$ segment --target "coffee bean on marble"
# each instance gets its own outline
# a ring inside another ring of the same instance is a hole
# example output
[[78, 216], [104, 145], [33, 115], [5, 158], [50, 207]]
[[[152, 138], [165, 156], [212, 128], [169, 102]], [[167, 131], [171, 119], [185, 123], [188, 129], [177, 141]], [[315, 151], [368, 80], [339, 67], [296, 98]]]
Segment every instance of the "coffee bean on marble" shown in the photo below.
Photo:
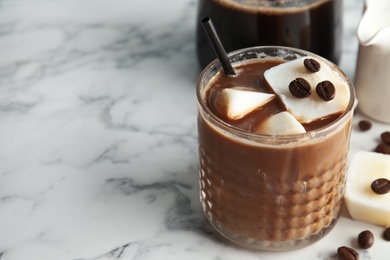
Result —
[[362, 120], [360, 121], [359, 121], [358, 125], [361, 131], [368, 131], [370, 128], [371, 130], [372, 124], [370, 121], [366, 120]]
[[294, 97], [300, 98], [304, 98], [309, 96], [311, 93], [311, 87], [310, 85], [305, 79], [301, 78], [296, 78], [296, 79], [292, 81], [289, 85], [289, 89], [291, 93]]
[[385, 178], [379, 178], [372, 182], [371, 187], [372, 190], [377, 194], [382, 195], [388, 193], [390, 190], [390, 180], [389, 180]]
[[387, 132], [383, 132], [381, 135], [381, 139], [385, 144], [390, 145], [390, 132], [386, 131]]
[[357, 260], [359, 259], [359, 255], [358, 252], [351, 248], [350, 247], [342, 246], [343, 247], [339, 247], [337, 251], [339, 259], [342, 260]]
[[386, 143], [382, 143], [378, 145], [377, 146], [374, 150], [374, 152], [385, 154], [390, 154], [390, 145], [384, 144]]
[[374, 242], [374, 236], [372, 232], [368, 230], [366, 230], [362, 232], [358, 235], [358, 240], [357, 240], [359, 247], [363, 249], [367, 249], [373, 246]]
[[316, 89], [316, 91], [318, 95], [322, 100], [326, 101], [330, 101], [334, 99], [335, 95], [335, 88], [332, 82], [326, 80], [317, 84]]
[[383, 234], [383, 238], [387, 241], [390, 241], [390, 227], [389, 227], [387, 228], [386, 228]]
[[311, 72], [316, 72], [320, 71], [321, 67], [319, 62], [314, 59], [310, 58], [308, 58], [304, 60], [304, 65], [307, 70]]

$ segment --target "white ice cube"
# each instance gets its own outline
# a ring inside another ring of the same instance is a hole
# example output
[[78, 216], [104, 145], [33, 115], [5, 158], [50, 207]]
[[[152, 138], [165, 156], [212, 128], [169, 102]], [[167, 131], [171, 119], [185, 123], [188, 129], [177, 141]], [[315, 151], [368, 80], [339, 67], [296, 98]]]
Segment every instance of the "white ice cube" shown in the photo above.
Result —
[[280, 135], [297, 134], [306, 132], [305, 128], [288, 112], [284, 111], [277, 114], [273, 115], [266, 119], [257, 127], [256, 132], [261, 134], [274, 135]]
[[249, 90], [244, 88], [238, 87], [234, 87], [230, 88], [226, 88], [222, 90], [216, 102], [216, 105], [219, 112], [226, 115], [231, 119], [239, 119], [243, 117], [255, 109], [262, 106], [271, 100], [276, 95], [259, 92]]
[[[278, 65], [267, 70], [264, 74], [265, 78], [274, 91], [280, 98], [289, 112], [301, 123], [308, 123], [317, 119], [325, 118], [329, 115], [339, 113], [345, 110], [348, 104], [350, 94], [347, 82], [341, 78], [341, 77], [337, 72], [333, 71], [331, 67], [318, 59], [312, 58], [320, 63], [321, 67], [320, 71], [316, 72], [311, 72], [306, 69], [304, 65], [304, 59], [313, 57], [304, 57]], [[289, 83], [297, 78], [304, 78], [311, 85], [312, 91], [311, 96], [304, 98], [299, 98], [295, 97], [289, 92]], [[335, 98], [330, 101], [324, 101], [317, 95], [316, 90], [317, 83], [327, 80], [333, 83], [336, 91]]]
[[346, 205], [351, 216], [354, 219], [363, 221], [383, 226], [390, 226], [390, 193], [380, 195], [375, 193], [371, 188], [372, 182], [380, 178], [390, 179], [390, 155], [387, 155], [373, 152], [363, 151], [359, 151], [354, 156], [349, 166], [346, 186], [345, 197]]

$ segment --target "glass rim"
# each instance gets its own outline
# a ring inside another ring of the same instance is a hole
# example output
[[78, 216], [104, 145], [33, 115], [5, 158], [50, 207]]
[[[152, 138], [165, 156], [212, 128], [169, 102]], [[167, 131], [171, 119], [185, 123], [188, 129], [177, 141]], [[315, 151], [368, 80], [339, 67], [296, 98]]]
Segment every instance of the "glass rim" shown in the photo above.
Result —
[[307, 9], [315, 5], [319, 5], [328, 1], [329, 0], [307, 0], [303, 1], [291, 0], [286, 0], [278, 2], [279, 1], [259, 0], [244, 1], [230, 0], [225, 0], [223, 4], [232, 6], [235, 8], [254, 11], [263, 10], [267, 10], [271, 11], [278, 10], [282, 10], [286, 12], [294, 12], [303, 8]]
[[[284, 51], [293, 54], [297, 57], [298, 54], [300, 57], [309, 56], [320, 59], [328, 64], [332, 69], [337, 71], [346, 82], [349, 88], [349, 99], [348, 104], [344, 111], [337, 119], [322, 127], [304, 133], [280, 135], [268, 135], [247, 131], [234, 126], [227, 123], [215, 115], [205, 104], [202, 93], [203, 88], [201, 89], [203, 81], [208, 73], [214, 70], [220, 71], [222, 67], [217, 58], [204, 68], [197, 79], [196, 91], [197, 101], [203, 110], [207, 115], [207, 121], [225, 131], [236, 136], [248, 139], [275, 141], [276, 140], [282, 143], [311, 139], [319, 136], [323, 136], [330, 132], [335, 128], [339, 127], [344, 121], [348, 119], [347, 115], [354, 112], [356, 100], [356, 95], [353, 84], [347, 75], [336, 65], [330, 61], [318, 55], [311, 52], [291, 47], [279, 46], [273, 46], [256, 46], [237, 50], [230, 52], [227, 54], [230, 60], [234, 57], [240, 54], [252, 51], [259, 53], [259, 51], [271, 50], [276, 51]], [[205, 88], [208, 84], [209, 80], [204, 86]], [[239, 61], [246, 61], [244, 59]], [[198, 111], [199, 114], [202, 111]]]

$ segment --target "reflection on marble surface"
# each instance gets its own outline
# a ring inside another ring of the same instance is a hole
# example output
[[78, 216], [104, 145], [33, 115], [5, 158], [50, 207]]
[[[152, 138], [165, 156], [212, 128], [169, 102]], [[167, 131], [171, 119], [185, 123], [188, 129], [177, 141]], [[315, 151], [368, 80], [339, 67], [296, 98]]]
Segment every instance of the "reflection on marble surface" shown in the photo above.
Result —
[[[325, 238], [309, 248], [285, 253], [252, 252], [237, 248], [213, 235], [202, 215], [198, 195], [195, 83], [199, 72], [195, 57], [194, 30], [197, 1], [121, 0], [49, 1], [45, 0], [19, 1], [4, 0], [0, 4], [0, 260], [49, 259], [99, 260], [118, 259], [289, 259], [335, 259], [335, 251], [339, 245], [351, 245], [353, 239], [362, 229], [371, 229], [378, 238], [372, 249], [360, 251], [363, 259], [382, 259], [386, 243], [379, 238], [382, 228], [351, 220], [346, 212], [334, 230]], [[353, 79], [356, 58], [357, 46], [355, 30], [362, 11], [363, 1], [346, 0], [344, 51], [340, 67]], [[387, 126], [376, 123], [368, 133], [362, 133], [354, 126], [350, 155], [360, 149], [366, 150], [375, 147], [379, 135]], [[362, 118], [358, 113], [355, 122]]]

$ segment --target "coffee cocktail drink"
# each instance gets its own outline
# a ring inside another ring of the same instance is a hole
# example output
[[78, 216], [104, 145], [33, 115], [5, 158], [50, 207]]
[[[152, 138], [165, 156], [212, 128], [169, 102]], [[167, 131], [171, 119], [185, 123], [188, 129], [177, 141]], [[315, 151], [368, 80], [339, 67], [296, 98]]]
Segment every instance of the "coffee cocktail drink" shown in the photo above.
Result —
[[[315, 53], [332, 61], [337, 64], [341, 55], [342, 43], [342, 18], [343, 4], [341, 0], [221, 0], [198, 0], [198, 21], [207, 16], [212, 18], [213, 22], [226, 51], [231, 51], [252, 46], [269, 45], [281, 45], [303, 49]], [[202, 68], [216, 58], [201, 25], [197, 25], [197, 52], [199, 62]]]
[[199, 78], [197, 87], [198, 117], [200, 195], [203, 209], [207, 218], [215, 229], [229, 239], [245, 247], [263, 250], [280, 251], [294, 249], [309, 245], [324, 236], [335, 224], [339, 216], [344, 191], [347, 157], [355, 96], [352, 84], [342, 71], [333, 64], [314, 54], [295, 49], [283, 47], [254, 47], [229, 53], [229, 57], [236, 72], [235, 76], [226, 75], [220, 67], [219, 62], [215, 61], [205, 68]]

